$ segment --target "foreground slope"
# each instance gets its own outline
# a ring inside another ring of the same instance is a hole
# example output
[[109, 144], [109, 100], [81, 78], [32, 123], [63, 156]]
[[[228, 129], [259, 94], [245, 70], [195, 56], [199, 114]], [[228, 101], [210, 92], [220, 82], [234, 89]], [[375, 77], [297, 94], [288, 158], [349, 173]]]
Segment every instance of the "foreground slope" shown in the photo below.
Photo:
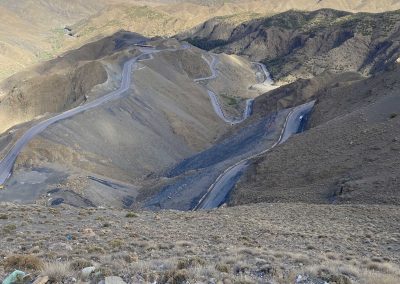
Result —
[[[329, 283], [396, 284], [400, 278], [399, 230], [400, 218], [398, 207], [382, 205], [378, 206], [342, 205], [338, 206], [303, 204], [262, 204], [198, 212], [167, 211], [156, 213], [106, 209], [79, 209], [63, 206], [59, 208], [50, 208], [38, 205], [25, 206], [2, 203], [0, 207], [0, 258], [0, 278], [16, 269], [21, 269], [34, 277], [40, 273], [58, 283], [70, 283], [72, 276], [83, 281], [86, 277], [79, 272], [85, 267], [95, 266], [95, 272], [88, 277], [92, 283], [96, 283], [111, 275], [122, 277], [128, 283], [207, 283], [211, 281], [217, 283], [295, 283], [299, 279], [298, 283]], [[50, 266], [40, 272], [41, 261], [49, 262]], [[51, 273], [51, 267], [60, 273]]]

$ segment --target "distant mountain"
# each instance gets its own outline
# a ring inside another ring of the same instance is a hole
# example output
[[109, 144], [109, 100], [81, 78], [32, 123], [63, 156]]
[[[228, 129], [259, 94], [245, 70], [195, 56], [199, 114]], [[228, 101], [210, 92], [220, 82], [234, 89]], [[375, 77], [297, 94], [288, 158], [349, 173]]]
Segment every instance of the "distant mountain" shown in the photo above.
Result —
[[[170, 36], [191, 28], [211, 18], [218, 16], [235, 16], [231, 20], [237, 24], [266, 15], [283, 12], [291, 9], [302, 10], [315, 10], [323, 8], [331, 8], [354, 12], [380, 12], [390, 10], [400, 9], [400, 2], [391, 0], [376, 1], [372, 0], [355, 1], [349, 0], [325, 0], [321, 1], [301, 0], [296, 1], [264, 0], [257, 1], [253, 0], [157, 0], [75, 0], [69, 1], [57, 0], [53, 1], [45, 0], [1, 0], [0, 5], [0, 15], [2, 20], [0, 24], [0, 80], [34, 63], [50, 59], [66, 51], [81, 46], [89, 41], [110, 35], [121, 29], [142, 33], [151, 36]], [[78, 33], [82, 38], [70, 37], [70, 32], [63, 27], [73, 25], [76, 30], [72, 33]], [[148, 6], [141, 9], [137, 6]]]
[[70, 1], [21, 0], [17, 1], [5, 0], [1, 0], [0, 5], [0, 80], [36, 62], [52, 58], [55, 54], [59, 53], [64, 36], [64, 27], [77, 21], [87, 17], [105, 6], [103, 2], [91, 0], [87, 1], [74, 0]]
[[356, 71], [366, 75], [382, 70], [397, 59], [400, 53], [400, 11], [388, 12], [378, 14], [356, 13], [358, 14], [327, 9], [310, 12], [290, 11], [268, 17], [263, 17], [245, 22], [241, 24], [232, 23], [229, 17], [218, 17], [210, 20], [186, 33], [179, 35], [178, 38], [184, 39], [201, 48], [218, 52], [232, 53], [249, 57], [251, 60], [264, 62], [276, 79], [291, 82], [298, 78], [310, 78], [327, 70], [335, 72]]
[[269, 11], [274, 13], [286, 11], [293, 9], [300, 10], [316, 10], [324, 8], [328, 8], [354, 12], [378, 12], [391, 11], [400, 9], [400, 1], [396, 0], [383, 0], [379, 1], [373, 0], [359, 0], [357, 1], [351, 0], [281, 0], [157, 0], [164, 3], [177, 3], [188, 2], [203, 5], [225, 5], [234, 4], [263, 7], [267, 7]]

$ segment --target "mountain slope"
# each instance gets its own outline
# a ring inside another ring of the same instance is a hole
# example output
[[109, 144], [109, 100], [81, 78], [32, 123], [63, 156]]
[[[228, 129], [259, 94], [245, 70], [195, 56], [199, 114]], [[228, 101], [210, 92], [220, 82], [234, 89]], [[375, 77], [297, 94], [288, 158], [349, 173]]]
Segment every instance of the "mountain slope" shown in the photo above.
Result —
[[[211, 56], [203, 51], [172, 39], [156, 39], [147, 41], [152, 47], [142, 47], [136, 43], [144, 41], [142, 36], [126, 32], [121, 32], [112, 36], [90, 43], [59, 58], [43, 63], [28, 71], [16, 74], [3, 87], [4, 95], [0, 104], [4, 128], [13, 126], [0, 137], [2, 155], [6, 154], [15, 140], [31, 126], [56, 114], [78, 106], [84, 106], [113, 92], [120, 84], [123, 63], [143, 53], [150, 52], [136, 63], [131, 75], [130, 89], [116, 100], [110, 101], [55, 123], [33, 138], [20, 154], [14, 166], [14, 171], [5, 191], [0, 193], [0, 198], [4, 200], [20, 200], [28, 202], [41, 198], [41, 194], [49, 194], [77, 206], [92, 205], [132, 206], [139, 190], [146, 191], [150, 182], [157, 179], [160, 172], [188, 157], [213, 145], [231, 126], [219, 117], [211, 102], [205, 85], [195, 79], [211, 76], [211, 68], [208, 61]], [[259, 81], [258, 70], [249, 62], [235, 56], [220, 55], [216, 72], [221, 73], [210, 85], [219, 99], [230, 102], [217, 107], [234, 119], [242, 118], [246, 99], [259, 95], [261, 91], [248, 89]], [[232, 89], [247, 92], [227, 94]], [[112, 192], [118, 189], [118, 194]]]
[[226, 52], [246, 56], [255, 61], [263, 61], [267, 66], [276, 79], [286, 82], [291, 82], [298, 78], [309, 78], [328, 70], [335, 72], [354, 71], [368, 74], [383, 70], [385, 66], [395, 61], [400, 53], [399, 42], [400, 12], [390, 12], [379, 14], [367, 14], [363, 13], [355, 14], [333, 10], [319, 10], [314, 12], [303, 12], [291, 11], [269, 17], [252, 20], [239, 25], [232, 24], [221, 18], [213, 19], [178, 37], [189, 41], [197, 46], [218, 52]]
[[[345, 81], [343, 76], [313, 91], [307, 93], [317, 99], [315, 108], [309, 119], [309, 130], [291, 139], [265, 156], [255, 161], [253, 167], [237, 186], [231, 198], [231, 204], [239, 204], [259, 202], [284, 202], [335, 203], [400, 204], [399, 163], [400, 140], [399, 121], [400, 107], [399, 82], [400, 67], [395, 64], [394, 69], [367, 79], [353, 77], [349, 80]], [[293, 96], [299, 96], [306, 87], [292, 90]], [[276, 93], [282, 92], [283, 99], [288, 92], [277, 89]], [[319, 80], [318, 76], [312, 80]]]

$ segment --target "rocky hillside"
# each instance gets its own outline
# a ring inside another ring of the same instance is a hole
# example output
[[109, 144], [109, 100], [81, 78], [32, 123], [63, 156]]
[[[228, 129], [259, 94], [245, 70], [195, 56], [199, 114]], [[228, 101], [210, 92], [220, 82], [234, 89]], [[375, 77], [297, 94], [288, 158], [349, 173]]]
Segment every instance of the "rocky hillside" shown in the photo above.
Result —
[[265, 156], [255, 161], [252, 167], [238, 185], [231, 198], [231, 204], [239, 204], [259, 202], [290, 202], [327, 203], [400, 204], [399, 182], [400, 120], [400, 109], [399, 82], [400, 67], [396, 63], [386, 71], [366, 79], [353, 74], [324, 74], [309, 80], [300, 81], [276, 90], [258, 101], [258, 110], [267, 109], [263, 106], [269, 105], [269, 109], [278, 108], [284, 103], [289, 106], [311, 99], [318, 99], [309, 121], [309, 130], [291, 139]]
[[377, 14], [360, 13], [356, 14], [325, 9], [312, 12], [303, 12], [291, 11], [269, 17], [264, 17], [236, 25], [230, 22], [225, 18], [215, 18], [178, 37], [184, 39], [202, 48], [219, 52], [233, 53], [249, 57], [251, 60], [264, 62], [276, 79], [287, 82], [291, 82], [298, 78], [310, 78], [327, 70], [338, 73], [346, 71], [356, 71], [366, 75], [382, 71], [387, 65], [392, 63], [398, 58], [400, 53], [399, 43], [400, 11]]

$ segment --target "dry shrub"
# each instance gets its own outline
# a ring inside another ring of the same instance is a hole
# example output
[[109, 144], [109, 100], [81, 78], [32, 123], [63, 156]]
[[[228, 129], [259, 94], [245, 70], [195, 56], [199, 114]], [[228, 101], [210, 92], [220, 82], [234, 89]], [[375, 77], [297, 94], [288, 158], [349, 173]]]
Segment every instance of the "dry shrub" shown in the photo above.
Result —
[[70, 266], [71, 270], [78, 271], [82, 270], [83, 268], [90, 267], [92, 266], [92, 262], [88, 260], [84, 259], [76, 259], [70, 263]]
[[104, 259], [109, 261], [110, 262], [114, 262], [118, 260], [121, 260], [127, 263], [133, 263], [138, 261], [138, 257], [137, 254], [124, 252], [117, 252], [119, 253], [112, 254], [105, 258]]
[[229, 273], [229, 269], [230, 270], [228, 265], [222, 263], [218, 263], [215, 265], [215, 269], [220, 272], [227, 273]]
[[124, 216], [127, 218], [135, 218], [139, 217], [138, 214], [137, 214], [133, 212], [129, 212]]
[[125, 242], [123, 240], [119, 239], [115, 239], [110, 241], [109, 240], [109, 244], [113, 249], [120, 248], [124, 245]]
[[376, 273], [370, 272], [365, 274], [363, 278], [364, 278], [364, 282], [362, 283], [369, 284], [378, 284], [376, 283], [383, 284], [398, 284], [399, 282], [399, 276], [389, 275], [385, 275], [380, 273]]
[[369, 262], [366, 267], [367, 267], [368, 270], [371, 270], [384, 273], [388, 273], [388, 274], [392, 273], [396, 273], [397, 270], [398, 272], [398, 268], [393, 265], [393, 264], [385, 262], [384, 263], [376, 262]]
[[160, 283], [178, 284], [182, 284], [187, 283], [187, 282], [189, 279], [189, 274], [187, 270], [183, 269], [179, 270], [170, 270], [165, 272], [162, 276]]
[[316, 265], [306, 268], [305, 274], [315, 276], [329, 283], [346, 284], [350, 284], [352, 283], [351, 279], [356, 279], [357, 283], [370, 284], [398, 284], [400, 277], [400, 268], [392, 263], [385, 263], [366, 261], [363, 267], [351, 265], [345, 265], [340, 262], [326, 262], [321, 265]]
[[105, 253], [104, 249], [102, 247], [95, 245], [88, 245], [86, 249], [86, 251], [90, 254], [94, 254], [96, 253], [101, 254]]
[[177, 268], [180, 269], [187, 269], [193, 267], [206, 265], [204, 264], [206, 263], [204, 259], [197, 257], [192, 257], [194, 258], [190, 258], [180, 259], [177, 264]]
[[319, 265], [308, 267], [305, 274], [307, 275], [307, 274], [318, 278], [329, 283], [344, 284], [350, 284], [352, 283], [349, 277], [345, 275], [340, 271], [339, 267], [335, 266], [333, 262], [331, 263], [327, 263], [331, 265]]
[[4, 234], [10, 234], [15, 232], [17, 228], [15, 224], [8, 224], [4, 226], [3, 225], [3, 230], [2, 230]]
[[33, 255], [13, 255], [9, 256], [4, 260], [3, 265], [6, 269], [11, 269], [30, 270], [39, 270], [43, 267], [43, 263], [41, 259]]

